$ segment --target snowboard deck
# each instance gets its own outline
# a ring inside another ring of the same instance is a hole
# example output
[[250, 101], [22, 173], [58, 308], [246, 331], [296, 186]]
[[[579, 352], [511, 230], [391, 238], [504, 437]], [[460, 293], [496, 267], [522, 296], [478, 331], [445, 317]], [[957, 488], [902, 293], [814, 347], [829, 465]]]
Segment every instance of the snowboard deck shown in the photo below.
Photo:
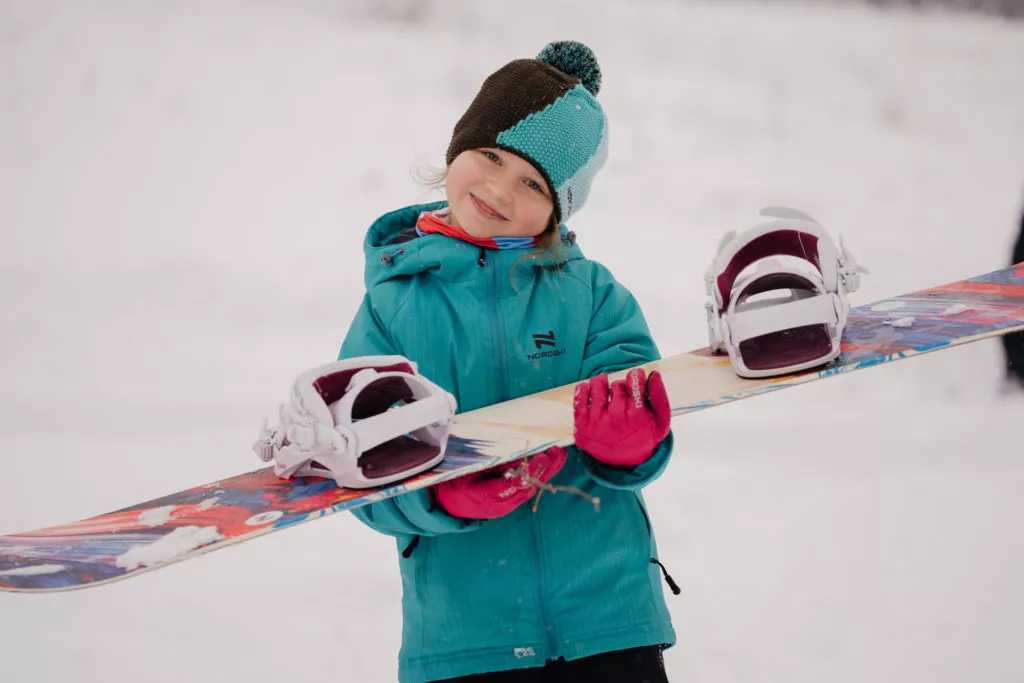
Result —
[[[267, 467], [69, 524], [0, 537], [0, 591], [55, 592], [105, 584], [344, 510], [355, 508], [543, 451], [552, 446], [573, 443], [573, 384], [457, 415], [444, 462], [435, 469], [395, 485], [367, 490], [344, 489], [329, 480], [311, 477], [282, 481]], [[648, 370], [661, 371], [676, 416], [813, 381], [1024, 329], [1024, 263], [989, 274], [853, 308], [844, 332], [841, 357], [821, 368], [779, 378], [743, 379], [735, 375], [727, 357], [711, 354], [707, 347], [643, 365]]]

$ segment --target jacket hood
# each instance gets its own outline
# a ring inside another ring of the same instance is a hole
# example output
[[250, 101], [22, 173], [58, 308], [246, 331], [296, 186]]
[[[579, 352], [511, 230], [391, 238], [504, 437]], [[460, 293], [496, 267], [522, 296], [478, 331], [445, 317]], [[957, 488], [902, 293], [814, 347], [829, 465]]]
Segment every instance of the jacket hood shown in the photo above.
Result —
[[[482, 248], [444, 235], [432, 234], [396, 244], [388, 244], [399, 234], [414, 227], [422, 213], [436, 210], [447, 206], [446, 201], [405, 207], [381, 216], [370, 227], [364, 240], [365, 270], [365, 284], [368, 289], [394, 278], [411, 276], [429, 271], [442, 279], [455, 281], [470, 276], [477, 271]], [[559, 228], [563, 246], [558, 257], [547, 255], [523, 258], [527, 250], [501, 250], [485, 249], [487, 261], [497, 259], [499, 267], [507, 268], [514, 277], [531, 277], [533, 269], [558, 267], [568, 262], [585, 258], [576, 243], [574, 234], [563, 225]]]

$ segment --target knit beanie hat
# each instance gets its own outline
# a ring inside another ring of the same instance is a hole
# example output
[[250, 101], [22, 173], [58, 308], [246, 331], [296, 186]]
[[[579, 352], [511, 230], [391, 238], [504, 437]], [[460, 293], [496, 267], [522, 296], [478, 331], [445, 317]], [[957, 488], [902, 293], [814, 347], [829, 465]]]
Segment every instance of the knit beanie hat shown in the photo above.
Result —
[[468, 109], [455, 126], [446, 157], [448, 165], [463, 151], [487, 147], [502, 149], [520, 156], [537, 168], [553, 191], [555, 219], [560, 223], [580, 209], [586, 201], [593, 178], [607, 158], [607, 121], [602, 108], [596, 99], [601, 83], [601, 74], [594, 54], [586, 45], [573, 41], [561, 41], [548, 44], [535, 59], [520, 59], [512, 61], [488, 77]]

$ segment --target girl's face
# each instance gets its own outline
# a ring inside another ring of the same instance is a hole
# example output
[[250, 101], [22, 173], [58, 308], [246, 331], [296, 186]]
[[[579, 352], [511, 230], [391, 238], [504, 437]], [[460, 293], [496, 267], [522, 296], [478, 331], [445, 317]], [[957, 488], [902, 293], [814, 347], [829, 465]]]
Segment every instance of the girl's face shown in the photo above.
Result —
[[483, 148], [464, 151], [453, 160], [448, 170], [445, 183], [448, 200], [452, 211], [451, 223], [475, 237], [531, 237], [539, 235], [549, 226], [553, 212], [553, 202], [550, 191], [543, 177], [533, 165], [516, 155], [499, 149]]

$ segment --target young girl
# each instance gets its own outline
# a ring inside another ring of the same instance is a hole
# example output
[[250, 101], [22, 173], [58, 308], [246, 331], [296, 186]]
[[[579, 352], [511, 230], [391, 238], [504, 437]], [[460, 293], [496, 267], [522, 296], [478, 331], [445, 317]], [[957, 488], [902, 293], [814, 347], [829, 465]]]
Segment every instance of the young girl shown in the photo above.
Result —
[[[661, 566], [640, 490], [664, 471], [672, 449], [669, 404], [659, 375], [636, 370], [611, 385], [606, 374], [660, 358], [638, 303], [604, 266], [585, 258], [563, 222], [585, 205], [592, 180], [606, 159], [607, 121], [596, 99], [601, 76], [591, 51], [579, 42], [550, 43], [536, 59], [514, 60], [490, 76], [455, 128], [446, 157], [446, 202], [400, 209], [376, 220], [365, 238], [367, 292], [338, 357], [399, 354], [417, 362], [423, 375], [455, 395], [461, 412], [582, 380], [575, 397], [575, 442], [570, 449], [553, 448], [528, 460], [528, 477], [509, 474], [513, 464], [356, 509], [353, 513], [371, 528], [397, 538], [403, 589], [403, 641], [399, 661], [400, 683], [573, 681], [631, 683], [667, 681], [660, 651], [676, 640], [661, 587]], [[547, 494], [531, 506], [539, 481], [572, 488], [600, 499], [600, 507], [573, 493]]]

